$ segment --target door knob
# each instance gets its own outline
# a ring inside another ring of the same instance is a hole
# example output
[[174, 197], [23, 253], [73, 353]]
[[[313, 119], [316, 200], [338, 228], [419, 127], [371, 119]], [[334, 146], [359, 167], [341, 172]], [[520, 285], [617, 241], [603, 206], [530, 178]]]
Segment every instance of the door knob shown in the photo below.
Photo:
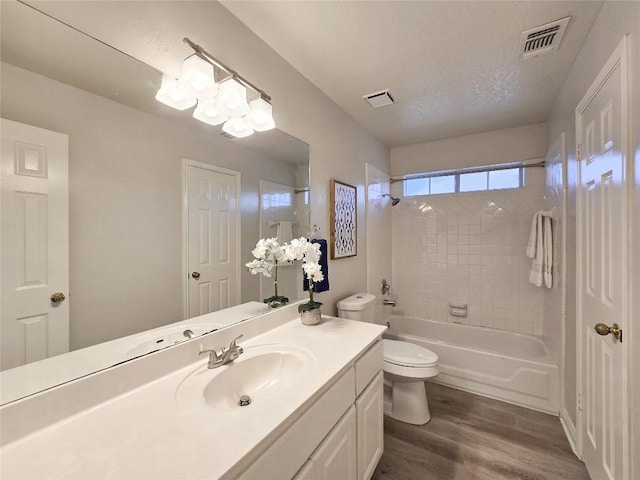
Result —
[[54, 292], [50, 297], [51, 302], [56, 303], [60, 303], [64, 301], [66, 297], [65, 296], [62, 292]]
[[200, 273], [194, 271], [191, 275], [194, 279], [198, 279], [200, 277]]
[[613, 335], [617, 340], [622, 340], [622, 331], [617, 323], [613, 323], [611, 327], [603, 323], [597, 323], [594, 328], [597, 333], [601, 335], [605, 336], [609, 334]]

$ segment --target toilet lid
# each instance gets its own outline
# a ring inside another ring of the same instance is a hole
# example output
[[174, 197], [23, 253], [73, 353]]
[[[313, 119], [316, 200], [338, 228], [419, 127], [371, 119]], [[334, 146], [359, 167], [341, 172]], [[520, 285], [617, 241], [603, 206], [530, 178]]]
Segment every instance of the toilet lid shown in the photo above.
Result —
[[438, 356], [431, 351], [425, 348], [408, 342], [384, 339], [383, 344], [384, 360], [397, 365], [412, 366], [424, 366], [431, 365], [438, 362]]

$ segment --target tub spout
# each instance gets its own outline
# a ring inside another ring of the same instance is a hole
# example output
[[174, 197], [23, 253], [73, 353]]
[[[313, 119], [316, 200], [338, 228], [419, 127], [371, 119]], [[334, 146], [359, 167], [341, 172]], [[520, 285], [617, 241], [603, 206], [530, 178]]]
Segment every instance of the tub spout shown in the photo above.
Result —
[[393, 299], [383, 299], [383, 305], [387, 306], [396, 307], [396, 301]]

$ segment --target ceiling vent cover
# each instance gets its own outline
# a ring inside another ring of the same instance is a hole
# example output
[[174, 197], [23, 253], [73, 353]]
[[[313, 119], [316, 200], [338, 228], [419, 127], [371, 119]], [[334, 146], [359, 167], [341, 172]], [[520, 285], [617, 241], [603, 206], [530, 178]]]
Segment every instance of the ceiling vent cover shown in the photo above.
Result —
[[557, 49], [559, 45], [571, 17], [567, 17], [535, 28], [522, 33], [520, 43], [520, 49], [523, 58], [529, 58], [548, 53]]
[[362, 96], [372, 107], [377, 108], [393, 104], [395, 101], [391, 95], [388, 89]]

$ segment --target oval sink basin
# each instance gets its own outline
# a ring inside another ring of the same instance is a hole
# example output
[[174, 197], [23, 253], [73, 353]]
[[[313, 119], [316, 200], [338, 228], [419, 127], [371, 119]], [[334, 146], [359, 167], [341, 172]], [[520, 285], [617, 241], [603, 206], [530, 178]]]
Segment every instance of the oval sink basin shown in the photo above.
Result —
[[[189, 406], [204, 405], [217, 410], [225, 411], [250, 408], [264, 405], [275, 399], [281, 398], [294, 387], [304, 373], [309, 372], [315, 358], [306, 349], [294, 346], [271, 344], [245, 347], [244, 353], [236, 360], [224, 366], [214, 369], [208, 369], [206, 362], [190, 374], [181, 382], [176, 391], [176, 402]], [[239, 402], [242, 395], [248, 395], [251, 400], [250, 405], [240, 407]]]

